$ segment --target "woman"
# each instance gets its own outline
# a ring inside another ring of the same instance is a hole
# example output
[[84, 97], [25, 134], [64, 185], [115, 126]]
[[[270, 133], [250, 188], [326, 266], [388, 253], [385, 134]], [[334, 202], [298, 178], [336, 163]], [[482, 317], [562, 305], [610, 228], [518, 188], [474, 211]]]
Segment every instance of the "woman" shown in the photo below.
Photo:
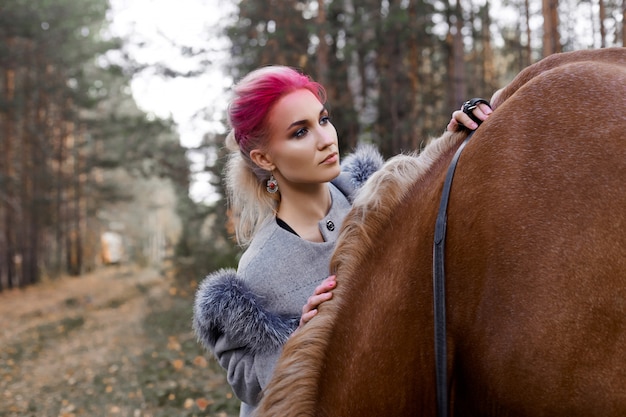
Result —
[[214, 272], [203, 281], [196, 295], [193, 326], [199, 339], [215, 356], [227, 373], [228, 382], [242, 403], [240, 416], [249, 416], [258, 402], [261, 391], [269, 381], [283, 344], [294, 331], [315, 316], [319, 304], [331, 298], [335, 282], [334, 276], [327, 277], [330, 258], [343, 220], [351, 205], [351, 195], [366, 179], [382, 165], [384, 159], [371, 147], [360, 147], [340, 165], [337, 133], [330, 120], [324, 88], [306, 76], [288, 67], [270, 66], [253, 71], [241, 80], [234, 89], [235, 96], [229, 108], [229, 121], [232, 129], [226, 140], [227, 146], [233, 151], [226, 169], [226, 186], [238, 242], [247, 247], [236, 270], [227, 269]]
[[383, 160], [372, 148], [362, 148], [344, 162], [344, 174], [341, 170], [336, 131], [330, 120], [323, 87], [289, 67], [273, 66], [254, 71], [241, 80], [234, 90], [235, 96], [229, 108], [229, 121], [232, 129], [227, 138], [227, 146], [233, 151], [226, 170], [226, 186], [239, 244], [247, 247], [236, 270], [219, 270], [205, 279], [198, 291], [194, 314], [194, 327], [200, 339], [227, 371], [228, 380], [236, 395], [242, 400], [241, 416], [249, 415], [257, 403], [261, 390], [269, 380], [283, 344], [299, 324], [304, 324], [316, 314], [316, 306], [333, 295], [327, 291], [335, 287], [334, 277], [328, 277], [328, 265], [342, 221], [350, 208], [350, 197], [355, 188], [382, 164]]

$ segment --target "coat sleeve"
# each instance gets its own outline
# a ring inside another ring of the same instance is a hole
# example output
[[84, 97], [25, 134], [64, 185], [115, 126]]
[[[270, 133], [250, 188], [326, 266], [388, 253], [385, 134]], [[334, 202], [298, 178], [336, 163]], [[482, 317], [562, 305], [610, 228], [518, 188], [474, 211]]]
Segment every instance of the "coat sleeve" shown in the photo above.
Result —
[[207, 276], [201, 284], [196, 294], [193, 317], [193, 327], [197, 337], [207, 350], [212, 352], [220, 364], [227, 372], [228, 381], [238, 398], [251, 405], [257, 404], [260, 392], [269, 381], [283, 345], [298, 325], [299, 317], [282, 317], [265, 309], [262, 298], [250, 290], [233, 269], [224, 269]]

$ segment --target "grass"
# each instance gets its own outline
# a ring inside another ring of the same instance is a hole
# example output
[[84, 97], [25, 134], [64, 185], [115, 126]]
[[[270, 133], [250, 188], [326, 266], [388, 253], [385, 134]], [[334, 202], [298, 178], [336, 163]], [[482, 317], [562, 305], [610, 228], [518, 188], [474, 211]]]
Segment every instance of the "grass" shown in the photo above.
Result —
[[[212, 356], [208, 355], [198, 343], [190, 330], [192, 311], [192, 304], [189, 297], [173, 296], [168, 306], [162, 306], [149, 314], [144, 324], [146, 333], [151, 338], [156, 349], [143, 352], [140, 377], [146, 403], [158, 404], [159, 409], [155, 412], [154, 417], [183, 416], [238, 416], [239, 401], [235, 399], [226, 381], [224, 372]], [[173, 380], [172, 375], [176, 375], [180, 377]], [[172, 332], [171, 329], [184, 330]]]

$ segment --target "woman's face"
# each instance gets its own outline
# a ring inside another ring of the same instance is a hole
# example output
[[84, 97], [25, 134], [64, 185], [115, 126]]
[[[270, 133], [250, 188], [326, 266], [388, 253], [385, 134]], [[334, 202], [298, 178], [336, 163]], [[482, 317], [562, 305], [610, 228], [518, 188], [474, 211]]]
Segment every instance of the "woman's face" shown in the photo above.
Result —
[[336, 130], [330, 121], [328, 111], [313, 93], [306, 89], [300, 89], [286, 95], [277, 102], [269, 113], [268, 120], [270, 138], [267, 156], [275, 166], [274, 175], [278, 179], [280, 187], [292, 186], [300, 187], [306, 184], [317, 184], [327, 182], [339, 176], [340, 170], [337, 135]]

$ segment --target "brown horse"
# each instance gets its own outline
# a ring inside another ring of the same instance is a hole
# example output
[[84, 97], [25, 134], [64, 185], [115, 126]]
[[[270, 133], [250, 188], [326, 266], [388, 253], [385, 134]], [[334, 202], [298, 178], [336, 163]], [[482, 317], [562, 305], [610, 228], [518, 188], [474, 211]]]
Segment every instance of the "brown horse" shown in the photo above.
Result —
[[[496, 98], [497, 109], [468, 142], [457, 166], [449, 202], [446, 246], [447, 360], [450, 414], [459, 416], [626, 416], [626, 49], [609, 50], [564, 54], [537, 64], [526, 79], [517, 79]], [[318, 316], [288, 341], [256, 416], [433, 416], [436, 411], [432, 268], [434, 228], [444, 177], [452, 156], [466, 135], [449, 133], [429, 144], [419, 156], [399, 156], [393, 159], [364, 186], [347, 218], [331, 264], [339, 283], [332, 300], [322, 305]]]

